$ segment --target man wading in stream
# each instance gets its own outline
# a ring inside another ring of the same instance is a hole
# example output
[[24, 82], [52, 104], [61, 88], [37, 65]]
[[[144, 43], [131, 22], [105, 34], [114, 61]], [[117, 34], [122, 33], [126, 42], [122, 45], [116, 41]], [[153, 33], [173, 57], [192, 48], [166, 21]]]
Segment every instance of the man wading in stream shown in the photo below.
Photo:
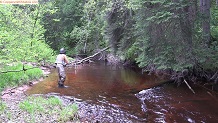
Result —
[[58, 71], [59, 80], [58, 81], [58, 87], [65, 87], [64, 84], [64, 82], [66, 78], [66, 76], [64, 68], [69, 62], [66, 55], [65, 56], [66, 52], [64, 48], [61, 48], [60, 51], [59, 56], [58, 54], [55, 62], [56, 66], [56, 67]]

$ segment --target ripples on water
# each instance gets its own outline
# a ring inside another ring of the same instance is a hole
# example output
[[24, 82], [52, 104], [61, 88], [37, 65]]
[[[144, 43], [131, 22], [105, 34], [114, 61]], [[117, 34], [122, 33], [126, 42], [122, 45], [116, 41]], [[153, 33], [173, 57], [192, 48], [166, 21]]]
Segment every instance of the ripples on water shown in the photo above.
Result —
[[207, 122], [213, 123], [218, 122], [218, 109], [217, 102], [208, 96], [205, 91], [197, 89], [195, 95], [186, 87], [177, 87], [172, 84], [167, 84], [157, 87], [153, 87], [162, 81], [164, 81], [154, 76], [142, 75], [137, 72], [127, 69], [107, 66], [100, 64], [94, 64], [90, 65], [79, 66], [76, 68], [67, 68], [67, 79], [65, 83], [69, 88], [57, 88], [57, 74], [54, 70], [44, 81], [32, 86], [34, 87], [26, 92], [29, 94], [49, 94], [58, 96], [66, 102], [77, 103], [79, 107], [79, 115], [81, 121], [99, 122], [106, 123], [142, 123], [146, 122], [151, 123], [181, 123], [186, 122], [190, 123]]
[[178, 88], [173, 85], [164, 85], [164, 86], [140, 91], [139, 93], [135, 94], [137, 98], [141, 101], [142, 110], [148, 114], [147, 121], [151, 121], [163, 123], [183, 123], [187, 122], [188, 123], [216, 123], [218, 120], [218, 110], [217, 101], [213, 99], [208, 95], [207, 95], [205, 91], [197, 89], [197, 94], [192, 94], [190, 90], [185, 87], [180, 87]]

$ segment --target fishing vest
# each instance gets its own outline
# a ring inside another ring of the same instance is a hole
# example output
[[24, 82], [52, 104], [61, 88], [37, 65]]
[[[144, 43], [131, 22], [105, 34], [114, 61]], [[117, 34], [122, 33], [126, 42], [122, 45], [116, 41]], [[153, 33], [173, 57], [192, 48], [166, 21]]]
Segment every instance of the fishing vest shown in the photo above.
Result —
[[64, 65], [65, 64], [64, 57], [65, 54], [61, 54], [57, 55], [57, 57], [55, 63], [58, 64], [63, 64]]

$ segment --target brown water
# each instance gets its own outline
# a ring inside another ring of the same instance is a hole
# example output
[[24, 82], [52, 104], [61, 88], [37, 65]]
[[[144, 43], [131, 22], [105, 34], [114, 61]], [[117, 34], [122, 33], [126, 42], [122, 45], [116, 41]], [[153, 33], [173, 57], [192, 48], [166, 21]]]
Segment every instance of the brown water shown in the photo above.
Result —
[[65, 84], [68, 88], [57, 88], [57, 74], [55, 70], [43, 81], [34, 85], [31, 89], [26, 92], [29, 94], [46, 94], [58, 96], [66, 101], [77, 103], [80, 110], [79, 112], [81, 121], [119, 123], [145, 123], [143, 122], [152, 123], [218, 123], [218, 101], [210, 96], [206, 91], [195, 88], [196, 94], [194, 94], [185, 86], [176, 87], [174, 84], [165, 84], [157, 87], [153, 87], [163, 82], [163, 80], [151, 75], [144, 74], [128, 69], [120, 68], [97, 63], [95, 64], [81, 65], [76, 67], [66, 68], [67, 78]]

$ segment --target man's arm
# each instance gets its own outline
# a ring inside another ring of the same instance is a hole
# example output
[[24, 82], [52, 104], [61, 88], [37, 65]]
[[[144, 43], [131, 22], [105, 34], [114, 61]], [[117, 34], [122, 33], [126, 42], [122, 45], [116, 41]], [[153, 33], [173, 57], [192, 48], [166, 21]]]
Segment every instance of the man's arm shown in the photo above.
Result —
[[66, 55], [64, 55], [64, 60], [67, 65], [69, 62], [69, 61]]

